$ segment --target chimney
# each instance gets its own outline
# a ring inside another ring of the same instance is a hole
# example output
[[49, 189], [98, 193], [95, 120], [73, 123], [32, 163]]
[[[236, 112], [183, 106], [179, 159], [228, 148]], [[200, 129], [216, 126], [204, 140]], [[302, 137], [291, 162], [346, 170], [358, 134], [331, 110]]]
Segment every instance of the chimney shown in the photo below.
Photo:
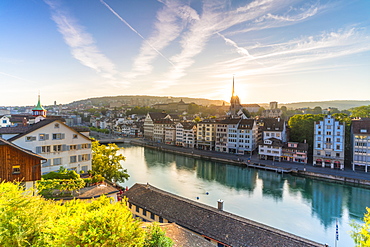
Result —
[[218, 210], [223, 211], [223, 200], [219, 199], [217, 202], [218, 202]]

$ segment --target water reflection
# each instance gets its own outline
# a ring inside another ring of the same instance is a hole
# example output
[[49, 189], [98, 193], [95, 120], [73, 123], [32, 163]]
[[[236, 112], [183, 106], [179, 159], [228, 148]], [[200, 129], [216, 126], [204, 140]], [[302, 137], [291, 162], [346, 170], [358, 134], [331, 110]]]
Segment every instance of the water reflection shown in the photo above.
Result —
[[351, 218], [362, 219], [366, 206], [370, 206], [370, 193], [368, 189], [358, 187], [354, 187], [306, 178], [293, 176], [288, 174], [282, 174], [230, 165], [173, 154], [149, 149], [144, 149], [144, 157], [148, 168], [153, 168], [157, 166], [165, 167], [175, 163], [176, 169], [181, 170], [194, 171], [197, 178], [208, 181], [214, 181], [224, 186], [238, 190], [246, 191], [250, 194], [256, 191], [257, 180], [262, 181], [262, 195], [266, 198], [272, 198], [275, 202], [283, 201], [285, 186], [290, 197], [301, 197], [305, 203], [310, 205], [314, 217], [318, 218], [325, 229], [332, 225], [337, 219], [342, 217], [344, 207], [348, 209]]

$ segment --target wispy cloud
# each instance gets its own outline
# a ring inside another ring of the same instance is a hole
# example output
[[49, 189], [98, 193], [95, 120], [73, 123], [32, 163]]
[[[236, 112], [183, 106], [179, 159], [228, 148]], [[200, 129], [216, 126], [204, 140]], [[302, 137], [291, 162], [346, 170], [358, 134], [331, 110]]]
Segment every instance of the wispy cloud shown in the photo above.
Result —
[[2, 72], [0, 72], [0, 74], [5, 76], [17, 79], [23, 81], [30, 82], [34, 82], [32, 81], [27, 79], [21, 78], [21, 77], [6, 73]]
[[94, 70], [99, 74], [104, 77], [110, 79], [114, 79], [117, 72], [113, 63], [98, 49], [92, 36], [87, 32], [84, 29], [67, 11], [63, 9], [57, 1], [45, 0], [45, 1], [49, 6], [51, 10], [52, 14], [52, 19], [57, 25], [59, 31], [62, 35], [66, 43], [70, 48], [72, 55], [76, 59], [82, 64]]
[[105, 2], [102, 0], [99, 1], [106, 6], [112, 13], [142, 39], [144, 40], [144, 44], [141, 49], [141, 53], [142, 55], [138, 57], [134, 63], [133, 71], [137, 73], [133, 73], [127, 77], [134, 77], [138, 74], [144, 73], [147, 71], [151, 71], [152, 67], [149, 63], [153, 58], [159, 55], [163, 58], [169, 63], [173, 66], [175, 65], [166, 57], [159, 50], [166, 46], [166, 42], [168, 43], [173, 40], [170, 36], [176, 31], [174, 27], [171, 23], [173, 22], [173, 18], [171, 16], [164, 14], [166, 15], [159, 14], [159, 19], [164, 25], [159, 25], [161, 28], [157, 30], [159, 31], [155, 38], [146, 39], [135, 29]]
[[[265, 46], [261, 45], [248, 48], [244, 48], [253, 52], [253, 56], [239, 52], [241, 48], [234, 44], [237, 53], [244, 56], [219, 63], [213, 67], [211, 66], [214, 71], [220, 71], [220, 67], [230, 71], [235, 70], [240, 71], [238, 75], [259, 75], [288, 73], [311, 70], [321, 70], [320, 66], [316, 66], [318, 62], [354, 54], [370, 50], [370, 38], [361, 32], [361, 30], [354, 28], [350, 28], [331, 32], [325, 32], [316, 36], [301, 37], [300, 39], [295, 39], [285, 43], [270, 44]], [[214, 75], [216, 76], [228, 76], [221, 72]], [[263, 67], [256, 65], [256, 62], [260, 62], [264, 65]]]

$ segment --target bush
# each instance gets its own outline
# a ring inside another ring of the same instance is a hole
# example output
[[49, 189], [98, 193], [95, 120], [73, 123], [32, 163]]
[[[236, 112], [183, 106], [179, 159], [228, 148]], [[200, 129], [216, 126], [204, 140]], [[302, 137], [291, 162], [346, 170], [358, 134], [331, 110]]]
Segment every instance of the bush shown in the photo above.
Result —
[[0, 186], [0, 246], [62, 246], [66, 247], [71, 246], [91, 246], [120, 247], [133, 246], [140, 247], [155, 246], [168, 247], [173, 245], [159, 228], [153, 230], [145, 231], [141, 226], [141, 222], [133, 218], [131, 212], [126, 206], [126, 202], [112, 203], [110, 199], [106, 197], [101, 197], [92, 201], [91, 203], [79, 200], [74, 200], [66, 202], [57, 202], [50, 200], [46, 200], [39, 196], [32, 196], [31, 192], [25, 192], [19, 184], [6, 183], [2, 182]]

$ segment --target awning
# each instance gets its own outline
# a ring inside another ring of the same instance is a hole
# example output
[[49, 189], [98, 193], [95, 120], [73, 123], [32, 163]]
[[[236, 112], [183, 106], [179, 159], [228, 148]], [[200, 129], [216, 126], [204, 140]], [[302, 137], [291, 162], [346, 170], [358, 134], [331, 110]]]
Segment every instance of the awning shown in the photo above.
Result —
[[316, 162], [322, 162], [322, 159], [317, 159]]
[[340, 164], [340, 161], [334, 161], [334, 163]]

